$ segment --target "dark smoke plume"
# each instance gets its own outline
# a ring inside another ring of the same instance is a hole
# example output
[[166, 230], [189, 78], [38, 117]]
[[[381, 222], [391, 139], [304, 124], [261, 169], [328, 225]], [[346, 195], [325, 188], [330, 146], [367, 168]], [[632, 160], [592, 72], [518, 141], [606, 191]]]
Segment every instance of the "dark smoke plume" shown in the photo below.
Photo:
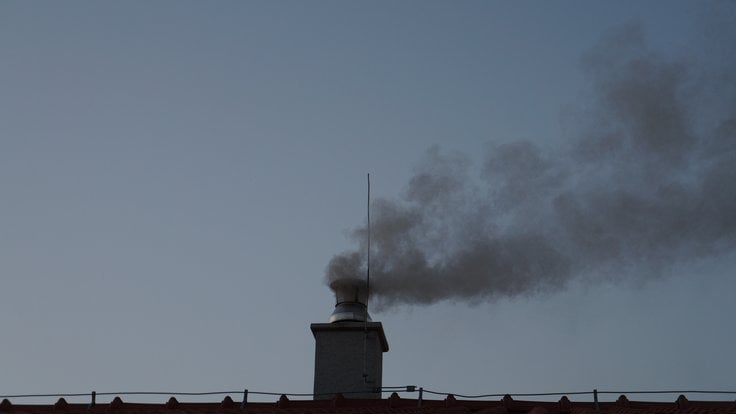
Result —
[[[630, 269], [643, 277], [657, 276], [677, 262], [718, 255], [732, 250], [736, 242], [736, 105], [734, 90], [736, 67], [721, 68], [723, 77], [683, 61], [665, 59], [647, 48], [638, 27], [631, 25], [611, 34], [581, 60], [592, 87], [591, 109], [582, 112], [585, 121], [561, 148], [547, 151], [530, 142], [507, 143], [490, 146], [478, 175], [464, 156], [431, 148], [399, 200], [376, 199], [372, 205], [371, 293], [376, 305], [429, 304], [444, 300], [482, 301], [561, 289], [574, 278], [616, 277]], [[365, 275], [365, 227], [352, 232], [360, 248], [333, 257], [326, 270], [327, 281]]]

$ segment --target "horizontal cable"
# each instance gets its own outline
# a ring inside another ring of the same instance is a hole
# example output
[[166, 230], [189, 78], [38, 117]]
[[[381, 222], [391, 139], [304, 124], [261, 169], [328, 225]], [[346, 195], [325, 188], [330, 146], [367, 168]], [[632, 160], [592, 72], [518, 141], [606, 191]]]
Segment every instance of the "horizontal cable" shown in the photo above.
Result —
[[[426, 393], [436, 395], [452, 395], [456, 397], [469, 399], [490, 398], [502, 398], [508, 395], [512, 397], [528, 397], [551, 396], [580, 395], [609, 394], [627, 395], [642, 394], [736, 394], [736, 391], [710, 390], [662, 390], [624, 391], [608, 391], [604, 390], [590, 391], [557, 392], [537, 393], [498, 393], [470, 395], [424, 389], [417, 386], [396, 386], [392, 387], [381, 387], [380, 392], [415, 392], [421, 389]], [[187, 392], [138, 391], [104, 392], [72, 393], [26, 394], [0, 395], [3, 399], [18, 398], [81, 397], [101, 396], [150, 395], [175, 396], [198, 396], [217, 395], [242, 394], [244, 390], [231, 390], [229, 391]], [[288, 397], [311, 397], [336, 394], [334, 392], [326, 393], [285, 393], [247, 390], [248, 395], [280, 396], [284, 395]], [[340, 393], [345, 395], [352, 394], [363, 394], [371, 391], [348, 391]]]
[[[242, 394], [244, 390], [239, 390], [235, 391], [222, 391], [200, 392], [176, 392], [154, 391], [131, 391], [109, 392], [94, 392], [95, 396], [103, 396], [146, 395], [179, 396], [196, 396], [219, 395]], [[0, 398], [31, 398], [54, 397], [88, 397], [92, 396], [92, 392], [86, 393], [66, 393], [44, 394], [26, 394], [0, 395]], [[283, 393], [277, 392], [255, 391], [248, 390], [249, 395], [281, 396], [282, 395], [294, 397], [311, 397], [325, 395], [334, 395], [334, 392], [324, 393]], [[381, 392], [388, 392], [391, 390], [405, 390], [407, 387], [387, 387], [381, 389]], [[371, 391], [345, 391], [340, 394], [363, 394]]]
[[591, 391], [563, 392], [539, 393], [504, 393], [488, 394], [472, 395], [468, 395], [453, 393], [435, 391], [424, 389], [423, 391], [430, 394], [439, 395], [449, 395], [451, 394], [456, 397], [472, 399], [479, 398], [501, 397], [505, 397], [507, 395], [512, 396], [521, 396], [525, 397], [534, 396], [546, 396], [569, 395], [584, 395], [586, 394], [591, 395], [595, 393]]
[[441, 392], [424, 389], [424, 392], [436, 395], [452, 395], [456, 397], [472, 399], [498, 397], [504, 397], [508, 395], [512, 397], [526, 397], [549, 396], [582, 395], [607, 394], [616, 394], [620, 395], [625, 394], [725, 394], [736, 394], [736, 391], [695, 390], [667, 390], [645, 391], [586, 391], [564, 392], [532, 393], [507, 393], [503, 394], [499, 393], [493, 394], [467, 395], [459, 394], [448, 392]]
[[7, 395], [0, 395], [0, 398], [24, 398], [45, 397], [78, 397], [87, 396], [87, 397], [91, 396], [91, 393], [63, 393], [59, 394], [29, 394]]
[[683, 394], [736, 394], [736, 391], [727, 391], [705, 390], [673, 390], [669, 391], [598, 391], [598, 394], [674, 394], [676, 393]]

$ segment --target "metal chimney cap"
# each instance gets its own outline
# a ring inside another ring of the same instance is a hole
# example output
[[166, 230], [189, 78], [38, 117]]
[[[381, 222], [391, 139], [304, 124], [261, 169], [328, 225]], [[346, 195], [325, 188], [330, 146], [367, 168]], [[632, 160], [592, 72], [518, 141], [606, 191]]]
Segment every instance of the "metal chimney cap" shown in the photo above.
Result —
[[335, 308], [329, 319], [330, 323], [345, 321], [360, 322], [372, 321], [367, 311], [368, 291], [368, 286], [366, 280], [355, 278], [344, 278], [335, 280], [330, 283], [330, 288], [335, 292], [336, 302]]
[[329, 286], [335, 292], [336, 298], [336, 304], [347, 302], [359, 303], [365, 305], [367, 304], [368, 298], [368, 286], [366, 280], [355, 278], [343, 278], [332, 281]]

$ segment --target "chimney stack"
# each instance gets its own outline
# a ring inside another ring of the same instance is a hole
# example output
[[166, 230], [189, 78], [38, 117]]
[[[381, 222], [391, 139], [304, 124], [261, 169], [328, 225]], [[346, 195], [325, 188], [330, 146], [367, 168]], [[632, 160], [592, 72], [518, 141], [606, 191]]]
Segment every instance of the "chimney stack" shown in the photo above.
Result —
[[381, 322], [372, 322], [367, 310], [368, 291], [366, 280], [350, 278], [337, 280], [329, 284], [336, 296], [336, 306], [327, 323], [312, 323], [311, 329], [316, 341], [314, 387], [314, 399], [332, 399], [337, 393], [341, 393], [347, 398], [381, 398], [382, 374], [382, 354], [388, 351], [388, 345]]

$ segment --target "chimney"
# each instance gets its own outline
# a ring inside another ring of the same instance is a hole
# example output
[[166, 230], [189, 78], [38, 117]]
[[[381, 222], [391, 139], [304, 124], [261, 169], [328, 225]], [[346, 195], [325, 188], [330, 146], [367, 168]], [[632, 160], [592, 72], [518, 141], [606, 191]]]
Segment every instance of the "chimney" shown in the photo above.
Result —
[[388, 351], [388, 345], [381, 322], [372, 322], [367, 310], [368, 289], [365, 280], [353, 278], [336, 280], [330, 284], [336, 296], [336, 306], [327, 323], [312, 323], [311, 328], [316, 343], [314, 383], [314, 399], [332, 399], [337, 393], [341, 393], [347, 398], [381, 398], [382, 374], [382, 354]]

